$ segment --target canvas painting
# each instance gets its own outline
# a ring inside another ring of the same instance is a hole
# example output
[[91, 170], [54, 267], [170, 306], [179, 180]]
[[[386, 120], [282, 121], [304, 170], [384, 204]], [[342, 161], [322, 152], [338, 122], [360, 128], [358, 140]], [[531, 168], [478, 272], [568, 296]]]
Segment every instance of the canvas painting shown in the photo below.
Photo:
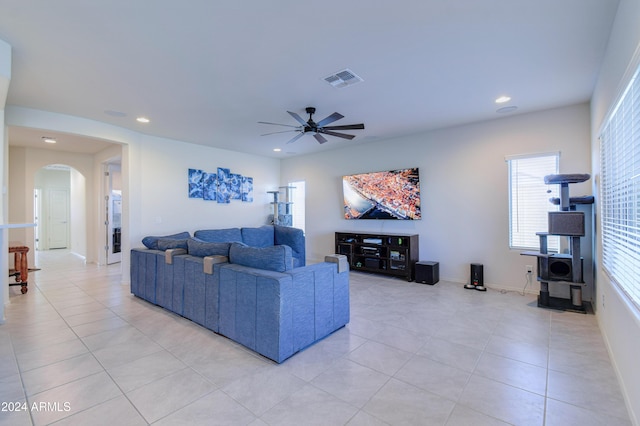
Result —
[[204, 172], [203, 175], [203, 196], [204, 200], [210, 200], [217, 201], [217, 185], [218, 181], [217, 178], [217, 173], [208, 173]]
[[251, 177], [247, 177], [243, 176], [242, 179], [242, 193], [241, 198], [243, 202], [253, 202], [253, 178]]
[[188, 174], [189, 198], [203, 198], [203, 171], [196, 169], [189, 169]]
[[216, 172], [211, 173], [198, 169], [188, 169], [188, 174], [189, 198], [200, 198], [206, 200], [216, 201], [219, 203], [226, 204], [235, 199], [245, 202], [253, 202], [253, 178], [234, 173], [231, 173], [230, 169], [219, 167]]
[[217, 191], [217, 203], [230, 203], [231, 196], [230, 183], [230, 169], [224, 168], [218, 168], [217, 171], [218, 186]]
[[236, 200], [240, 200], [242, 193], [242, 175], [230, 173], [230, 183], [229, 188], [230, 186], [231, 199]]

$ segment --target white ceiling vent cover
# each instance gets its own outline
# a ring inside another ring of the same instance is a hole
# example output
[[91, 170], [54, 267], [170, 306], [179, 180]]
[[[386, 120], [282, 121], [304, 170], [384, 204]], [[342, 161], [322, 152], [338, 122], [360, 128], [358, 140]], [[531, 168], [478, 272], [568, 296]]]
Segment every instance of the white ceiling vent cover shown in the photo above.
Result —
[[353, 85], [363, 81], [363, 79], [348, 69], [343, 70], [335, 73], [324, 78], [325, 81], [334, 87], [341, 88]]

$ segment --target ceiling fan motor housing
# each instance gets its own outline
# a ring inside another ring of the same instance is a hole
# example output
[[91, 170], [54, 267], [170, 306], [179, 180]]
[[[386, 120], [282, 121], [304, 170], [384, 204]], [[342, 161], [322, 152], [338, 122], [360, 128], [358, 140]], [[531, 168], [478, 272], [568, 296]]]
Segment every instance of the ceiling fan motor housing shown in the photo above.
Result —
[[309, 115], [309, 119], [307, 123], [309, 127], [305, 127], [304, 130], [305, 134], [307, 132], [317, 132], [317, 124], [313, 121], [312, 116], [316, 111], [316, 107], [306, 107], [306, 111]]

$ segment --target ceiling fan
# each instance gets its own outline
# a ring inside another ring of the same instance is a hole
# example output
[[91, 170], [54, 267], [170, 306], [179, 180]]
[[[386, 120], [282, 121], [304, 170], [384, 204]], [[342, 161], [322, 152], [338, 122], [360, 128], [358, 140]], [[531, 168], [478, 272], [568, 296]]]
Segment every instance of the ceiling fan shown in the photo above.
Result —
[[360, 130], [365, 128], [363, 124], [342, 125], [334, 126], [326, 126], [329, 124], [343, 118], [345, 116], [335, 112], [317, 123], [313, 121], [312, 116], [316, 110], [314, 107], [307, 107], [306, 111], [309, 115], [309, 120], [305, 122], [297, 113], [286, 111], [301, 125], [297, 126], [268, 122], [259, 121], [258, 123], [265, 124], [276, 125], [295, 128], [293, 130], [289, 130], [278, 132], [274, 132], [263, 134], [262, 136], [279, 133], [292, 132], [300, 132], [286, 143], [291, 143], [302, 137], [306, 132], [314, 132], [314, 138], [321, 144], [328, 141], [322, 134], [338, 137], [351, 140], [356, 136], [337, 132], [334, 130]]

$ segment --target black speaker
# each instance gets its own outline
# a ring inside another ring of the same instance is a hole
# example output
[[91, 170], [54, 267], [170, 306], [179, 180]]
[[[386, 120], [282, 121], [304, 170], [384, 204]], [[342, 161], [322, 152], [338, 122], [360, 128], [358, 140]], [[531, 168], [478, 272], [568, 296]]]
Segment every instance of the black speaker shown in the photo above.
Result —
[[436, 284], [439, 280], [439, 263], [430, 261], [425, 261], [421, 262], [417, 262], [415, 265], [415, 281], [421, 283], [432, 285]]
[[471, 279], [470, 283], [475, 286], [484, 286], [483, 269], [483, 264], [473, 263], [470, 266], [470, 270], [471, 274], [470, 279]]

